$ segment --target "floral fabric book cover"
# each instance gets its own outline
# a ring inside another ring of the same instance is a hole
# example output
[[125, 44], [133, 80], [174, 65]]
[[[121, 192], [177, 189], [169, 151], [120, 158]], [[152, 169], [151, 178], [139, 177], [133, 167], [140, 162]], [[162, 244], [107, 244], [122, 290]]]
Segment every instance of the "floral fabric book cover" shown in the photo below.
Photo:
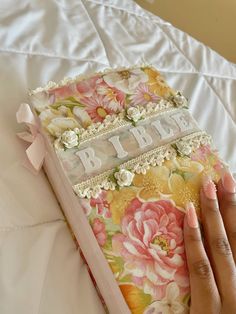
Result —
[[18, 121], [27, 123], [32, 135], [20, 134], [25, 140], [27, 136], [32, 143], [27, 152], [28, 157], [35, 169], [39, 169], [42, 163], [95, 280], [109, 313], [133, 313], [137, 314], [166, 313], [189, 313], [190, 290], [183, 238], [183, 222], [186, 202], [192, 201], [199, 213], [199, 190], [202, 176], [207, 174], [217, 181], [224, 166], [211, 146], [210, 136], [200, 129], [189, 113], [187, 100], [182, 94], [169, 87], [156, 69], [150, 66], [134, 67], [135, 68], [116, 69], [94, 74], [88, 77], [79, 76], [73, 79], [64, 80], [60, 84], [50, 83], [44, 88], [39, 88], [31, 93], [30, 105], [22, 104], [17, 114]]

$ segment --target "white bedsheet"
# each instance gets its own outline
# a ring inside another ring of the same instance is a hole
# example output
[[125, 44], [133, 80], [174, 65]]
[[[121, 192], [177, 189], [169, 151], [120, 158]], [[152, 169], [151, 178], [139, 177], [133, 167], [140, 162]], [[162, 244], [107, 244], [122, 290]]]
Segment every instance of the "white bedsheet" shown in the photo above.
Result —
[[236, 174], [236, 67], [208, 48], [159, 18], [144, 11], [132, 1], [120, 0], [0, 0], [0, 188], [0, 314], [82, 314], [105, 313], [70, 234], [60, 208], [43, 172], [36, 177], [21, 166], [24, 156], [23, 144], [16, 138], [15, 133], [21, 129], [15, 122], [15, 113], [20, 103], [27, 101], [27, 90], [44, 84], [49, 80], [57, 81], [64, 77], [95, 71], [114, 66], [127, 66], [144, 62], [151, 63], [163, 73], [171, 86], [181, 90], [190, 99], [190, 110], [202, 128], [211, 134], [221, 155], [230, 165]]

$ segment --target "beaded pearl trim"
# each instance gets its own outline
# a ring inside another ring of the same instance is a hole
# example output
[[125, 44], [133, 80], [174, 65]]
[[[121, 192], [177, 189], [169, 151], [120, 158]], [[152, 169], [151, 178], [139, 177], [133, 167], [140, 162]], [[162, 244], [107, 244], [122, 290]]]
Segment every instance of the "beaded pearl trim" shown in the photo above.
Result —
[[132, 181], [135, 174], [145, 174], [150, 167], [160, 165], [166, 160], [172, 159], [179, 155], [184, 156], [189, 156], [196, 149], [203, 145], [211, 144], [211, 137], [206, 132], [200, 131], [202, 132], [196, 132], [181, 138], [172, 142], [149, 151], [120, 165], [119, 168], [112, 169], [84, 181], [73, 186], [74, 191], [79, 197], [84, 198], [98, 197], [98, 196], [102, 189], [109, 190], [114, 190], [121, 187], [132, 185]]

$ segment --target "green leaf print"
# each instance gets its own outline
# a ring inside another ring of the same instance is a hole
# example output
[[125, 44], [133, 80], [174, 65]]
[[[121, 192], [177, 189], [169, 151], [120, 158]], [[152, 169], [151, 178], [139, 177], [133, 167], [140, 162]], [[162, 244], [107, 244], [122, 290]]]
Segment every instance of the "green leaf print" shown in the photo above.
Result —
[[116, 256], [112, 255], [114, 256], [109, 256], [108, 258], [109, 264], [113, 272], [113, 273], [118, 274], [119, 278], [122, 273], [123, 273], [124, 269], [124, 262], [122, 258], [118, 256]]
[[119, 282], [122, 283], [128, 283], [132, 282], [132, 277], [129, 273], [127, 276], [126, 274], [123, 278], [119, 279]]
[[76, 107], [80, 107], [82, 108], [86, 106], [82, 104], [75, 98], [76, 97], [71, 96], [69, 97], [68, 97], [64, 99], [58, 100], [52, 105], [51, 106], [52, 108], [57, 109], [59, 108], [57, 107], [64, 106], [68, 108], [73, 109], [73, 107], [78, 106]]
[[182, 302], [188, 306], [190, 307], [191, 300], [191, 296], [189, 293], [185, 295]]

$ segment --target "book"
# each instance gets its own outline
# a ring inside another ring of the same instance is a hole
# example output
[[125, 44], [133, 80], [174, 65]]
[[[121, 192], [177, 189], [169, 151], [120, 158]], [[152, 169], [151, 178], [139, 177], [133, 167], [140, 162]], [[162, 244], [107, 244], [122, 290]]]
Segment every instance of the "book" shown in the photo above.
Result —
[[72, 79], [66, 79], [58, 84], [50, 82], [46, 87], [37, 89], [30, 94], [30, 105], [23, 104], [18, 113], [18, 122], [27, 122], [31, 132], [31, 145], [28, 150], [27, 155], [35, 170], [39, 170], [42, 164], [61, 205], [65, 215], [98, 287], [109, 313], [163, 313], [174, 304], [179, 313], [189, 313], [190, 291], [183, 236], [183, 223], [186, 202], [192, 201], [200, 218], [199, 191], [202, 177], [208, 175], [217, 183], [225, 165], [211, 145], [211, 136], [200, 129], [188, 110], [188, 101], [182, 93], [171, 88], [157, 70], [151, 66], [145, 65], [130, 68], [112, 69], [86, 76], [80, 75]]

